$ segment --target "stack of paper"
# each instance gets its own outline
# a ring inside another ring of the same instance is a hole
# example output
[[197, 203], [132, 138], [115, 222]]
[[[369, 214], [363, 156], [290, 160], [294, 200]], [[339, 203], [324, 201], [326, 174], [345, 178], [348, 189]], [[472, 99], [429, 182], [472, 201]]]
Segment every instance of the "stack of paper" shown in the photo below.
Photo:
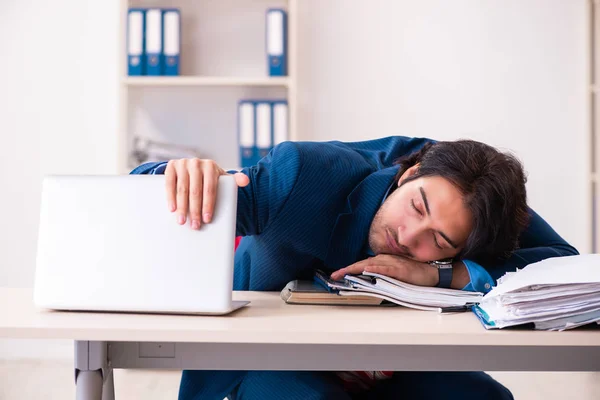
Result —
[[423, 310], [443, 312], [467, 311], [471, 306], [481, 301], [483, 294], [478, 292], [472, 292], [450, 289], [418, 286], [402, 282], [386, 276], [375, 273], [366, 272], [362, 275], [346, 275], [343, 282], [327, 280], [327, 285], [331, 288], [337, 290], [341, 296], [367, 296], [379, 298], [403, 306]]
[[535, 329], [560, 331], [573, 328], [590, 323], [600, 321], [600, 254], [590, 254], [546, 259], [540, 262], [529, 265], [515, 273], [508, 274], [499, 280], [498, 286], [484, 296], [479, 305], [474, 307], [474, 311], [487, 329], [500, 328], [530, 323], [534, 323]]

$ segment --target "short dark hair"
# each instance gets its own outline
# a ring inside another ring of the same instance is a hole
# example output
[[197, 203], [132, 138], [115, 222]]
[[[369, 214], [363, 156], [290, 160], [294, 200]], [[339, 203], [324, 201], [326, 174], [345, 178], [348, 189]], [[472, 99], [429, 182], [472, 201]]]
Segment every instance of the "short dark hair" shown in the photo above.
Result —
[[517, 248], [519, 235], [527, 226], [529, 219], [525, 182], [526, 178], [521, 162], [512, 154], [501, 152], [493, 147], [483, 143], [471, 140], [430, 142], [418, 151], [396, 160], [395, 164], [399, 164], [400, 168], [396, 176], [396, 183], [407, 169], [419, 163], [417, 172], [404, 180], [400, 185], [422, 177], [437, 176], [445, 178], [458, 188], [464, 197], [465, 203], [473, 218], [473, 228], [459, 257], [482, 261], [490, 261], [507, 257]]

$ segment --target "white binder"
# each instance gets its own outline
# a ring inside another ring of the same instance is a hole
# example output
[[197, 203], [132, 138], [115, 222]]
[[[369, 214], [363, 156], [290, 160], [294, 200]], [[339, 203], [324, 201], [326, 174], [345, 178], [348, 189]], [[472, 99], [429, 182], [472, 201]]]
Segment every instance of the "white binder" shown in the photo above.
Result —
[[175, 76], [179, 75], [180, 61], [181, 26], [180, 11], [177, 9], [165, 9], [163, 15], [164, 37], [164, 75], [169, 76]]
[[255, 150], [255, 109], [253, 101], [240, 101], [238, 107], [238, 129], [240, 152], [240, 167], [248, 167], [256, 163]]
[[147, 9], [146, 14], [146, 75], [158, 76], [163, 74], [163, 47], [162, 16], [162, 9]]
[[287, 12], [283, 9], [274, 8], [267, 10], [266, 25], [266, 43], [268, 70], [270, 76], [287, 76]]
[[258, 156], [259, 160], [266, 156], [272, 148], [272, 140], [271, 117], [271, 102], [257, 102], [256, 107], [256, 123], [257, 133], [256, 138], [257, 142]]
[[144, 44], [144, 26], [145, 10], [135, 8], [128, 11], [127, 36], [127, 46], [128, 68], [128, 75], [133, 76], [137, 76], [144, 75], [144, 62], [143, 58]]
[[281, 143], [289, 140], [289, 134], [288, 129], [289, 125], [288, 120], [288, 105], [286, 101], [282, 101], [278, 102], [273, 102], [273, 145], [275, 146]]

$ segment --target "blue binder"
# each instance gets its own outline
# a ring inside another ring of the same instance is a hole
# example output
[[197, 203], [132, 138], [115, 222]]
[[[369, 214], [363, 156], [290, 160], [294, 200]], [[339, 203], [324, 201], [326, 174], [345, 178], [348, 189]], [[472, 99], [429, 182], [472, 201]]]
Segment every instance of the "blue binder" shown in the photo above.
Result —
[[175, 76], [179, 75], [181, 39], [181, 18], [179, 9], [163, 9], [163, 21], [162, 21], [164, 36], [163, 34], [164, 47], [163, 45], [164, 63], [164, 75], [169, 76]]
[[257, 162], [268, 154], [272, 148], [273, 142], [273, 134], [272, 101], [257, 101], [255, 104], [256, 126], [256, 147], [255, 151], [258, 158]]
[[128, 10], [127, 31], [127, 48], [128, 70], [128, 75], [133, 76], [140, 76], [145, 74], [144, 62], [143, 58], [144, 54], [145, 22], [145, 9], [139, 8], [131, 8]]
[[240, 165], [242, 168], [251, 166], [257, 163], [256, 140], [256, 114], [254, 101], [250, 100], [241, 100], [238, 104], [238, 137], [240, 153]]
[[273, 147], [281, 143], [289, 140], [289, 123], [288, 104], [287, 100], [283, 99], [284, 100], [276, 100], [272, 102], [272, 139]]
[[287, 76], [287, 12], [283, 9], [273, 8], [267, 10], [266, 27], [266, 43], [268, 67], [270, 76]]
[[150, 76], [158, 76], [163, 74], [163, 45], [162, 10], [156, 8], [146, 9], [145, 28], [145, 62], [146, 74]]

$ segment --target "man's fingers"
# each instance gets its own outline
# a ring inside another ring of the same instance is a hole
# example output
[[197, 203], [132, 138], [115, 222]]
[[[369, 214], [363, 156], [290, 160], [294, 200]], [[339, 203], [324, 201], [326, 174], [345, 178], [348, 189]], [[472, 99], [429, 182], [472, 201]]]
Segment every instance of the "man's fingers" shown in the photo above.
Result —
[[244, 187], [248, 185], [250, 180], [249, 181], [249, 177], [242, 173], [235, 173], [234, 176], [236, 183], [238, 187]]
[[188, 160], [189, 182], [189, 206], [192, 229], [200, 229], [202, 219], [201, 216], [201, 211], [203, 199], [203, 190], [204, 180], [200, 160], [196, 159]]
[[347, 274], [360, 274], [364, 272], [373, 272], [388, 276], [395, 277], [402, 275], [405, 269], [401, 268], [397, 265], [388, 265], [390, 259], [380, 255], [375, 257], [371, 257], [334, 272], [331, 276], [333, 280], [338, 280], [342, 278]]
[[220, 173], [219, 169], [215, 170], [215, 166], [207, 162], [203, 168], [204, 183], [203, 188], [202, 214], [204, 223], [208, 223], [211, 221], [214, 211], [214, 207], [216, 202], [218, 179], [218, 173]]
[[331, 274], [330, 278], [337, 281], [344, 277], [346, 274], [345, 272], [346, 268], [343, 268]]
[[173, 212], [176, 210], [176, 187], [177, 177], [175, 168], [174, 161], [169, 161], [166, 168], [165, 173], [165, 186], [167, 199], [167, 203], [170, 211]]
[[335, 280], [339, 280], [348, 274], [359, 274], [363, 272], [365, 268], [365, 265], [363, 261], [361, 261], [344, 268], [341, 269], [331, 274], [331, 278]]
[[402, 267], [398, 265], [394, 266], [384, 265], [379, 265], [376, 264], [365, 267], [365, 272], [370, 272], [375, 273], [394, 278], [400, 280], [404, 281], [407, 277], [406, 276], [406, 268], [402, 268]]
[[[177, 211], [177, 222], [182, 225], [186, 222], [189, 213], [192, 229], [199, 229], [202, 223], [210, 223], [213, 217], [216, 201], [218, 180], [219, 176], [228, 174], [212, 160], [203, 160], [196, 158], [182, 159], [169, 161], [165, 170], [165, 182], [168, 207], [172, 212]], [[235, 173], [234, 177], [238, 186], [243, 187], [249, 184], [249, 177], [242, 173]]]
[[382, 265], [370, 265], [366, 267], [364, 271], [369, 272], [377, 273], [385, 275], [385, 274], [390, 272], [393, 269], [388, 266]]
[[177, 162], [175, 167], [177, 172], [176, 195], [177, 209], [178, 219], [178, 223], [182, 225], [186, 222], [187, 212], [188, 212], [189, 190], [189, 176], [186, 165], [185, 160], [181, 160]]

